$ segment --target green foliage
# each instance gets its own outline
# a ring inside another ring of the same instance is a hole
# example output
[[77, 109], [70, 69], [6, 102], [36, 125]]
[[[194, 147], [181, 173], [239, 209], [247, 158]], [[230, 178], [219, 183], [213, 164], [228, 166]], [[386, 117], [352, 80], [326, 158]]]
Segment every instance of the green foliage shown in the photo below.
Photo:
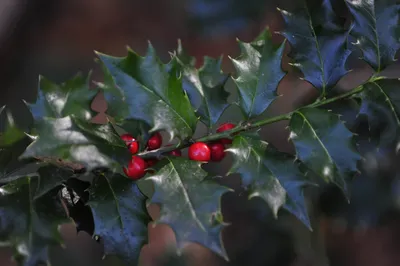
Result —
[[[147, 242], [147, 227], [151, 220], [146, 209], [146, 200], [161, 207], [160, 217], [155, 222], [169, 225], [175, 233], [179, 251], [189, 242], [197, 242], [228, 260], [221, 236], [225, 227], [221, 199], [229, 189], [221, 185], [202, 168], [202, 163], [168, 155], [172, 150], [188, 148], [195, 141], [210, 143], [229, 137], [234, 142], [225, 149], [233, 157], [233, 164], [226, 175], [238, 174], [250, 198], [259, 197], [268, 205], [276, 219], [281, 219], [279, 209], [286, 209], [311, 230], [311, 225], [307, 209], [307, 188], [315, 183], [334, 183], [348, 196], [348, 185], [356, 174], [361, 160], [360, 147], [353, 125], [365, 117], [369, 120], [369, 138], [377, 143], [376, 148], [395, 149], [400, 133], [400, 80], [381, 77], [380, 72], [390, 64], [399, 47], [398, 26], [398, 5], [390, 1], [346, 1], [352, 17], [352, 25], [347, 31], [343, 20], [337, 16], [329, 0], [325, 0], [321, 7], [304, 6], [295, 12], [282, 11], [285, 27], [281, 34], [288, 40], [277, 45], [273, 44], [270, 30], [265, 30], [253, 41], [248, 43], [240, 41], [241, 55], [232, 61], [237, 72], [232, 79], [238, 88], [239, 97], [230, 103], [224, 87], [231, 75], [221, 72], [222, 57], [215, 59], [206, 57], [203, 66], [197, 68], [193, 57], [186, 54], [180, 43], [167, 64], [162, 63], [151, 44], [144, 58], [129, 49], [126, 57], [114, 57], [97, 52], [104, 74], [103, 82], [94, 82], [97, 88], [89, 89], [90, 77], [77, 76], [59, 86], [40, 76], [36, 103], [27, 103], [35, 122], [25, 132], [17, 127], [10, 112], [0, 108], [0, 216], [0, 240], [14, 249], [17, 261], [22, 265], [37, 265], [41, 262], [48, 263], [49, 246], [61, 244], [58, 226], [73, 219], [77, 224], [83, 222], [77, 213], [69, 210], [70, 220], [61, 205], [64, 188], [72, 195], [78, 194], [77, 202], [68, 202], [68, 208], [79, 206], [87, 209], [94, 223], [94, 233], [87, 229], [88, 233], [103, 243], [105, 255], [116, 255], [126, 265], [137, 265], [141, 249]], [[281, 65], [286, 43], [290, 46], [291, 64], [301, 70], [303, 78], [320, 91], [320, 97], [308, 105], [274, 117], [259, 119], [278, 96], [277, 87], [285, 75]], [[154, 186], [154, 193], [144, 196], [140, 190], [139, 183], [127, 177], [122, 170], [132, 156], [116, 131], [119, 126], [140, 140], [141, 146], [138, 155], [144, 159], [159, 159], [158, 163], [148, 171], [146, 180]], [[345, 65], [351, 52], [346, 46], [350, 37], [354, 37], [365, 59], [377, 72], [364, 83], [341, 95], [334, 90], [335, 85], [348, 72]], [[288, 120], [288, 139], [294, 146], [294, 153], [290, 154], [280, 151], [258, 135], [260, 127], [283, 120]], [[210, 132], [220, 120], [224, 111], [232, 104], [238, 103], [244, 114], [244, 120], [231, 130], [220, 133]], [[93, 113], [90, 108], [93, 99], [100, 90], [104, 95], [108, 105], [106, 112], [111, 119], [106, 125], [96, 125], [90, 122]], [[144, 145], [149, 135], [157, 131], [163, 131], [171, 137], [160, 149], [148, 151]], [[332, 103], [341, 103], [341, 109], [358, 109], [356, 119], [346, 124], [337, 111], [323, 108]], [[199, 120], [207, 126], [208, 134], [195, 140], [193, 136]], [[89, 188], [76, 188], [71, 180], [85, 181]]]
[[398, 22], [399, 18], [399, 7], [396, 0], [377, 0], [365, 1], [345, 0], [346, 3], [350, 11], [354, 18], [351, 28], [351, 33], [356, 39], [355, 45], [363, 51], [363, 58], [375, 71], [379, 72], [383, 70], [389, 65], [394, 62], [394, 58], [397, 51], [400, 47], [399, 40], [400, 35]]
[[229, 95], [224, 89], [224, 86], [229, 76], [222, 73], [221, 69], [222, 57], [215, 59], [208, 57], [204, 57], [204, 65], [199, 69], [194, 68], [194, 59], [187, 55], [186, 55], [180, 42], [176, 54], [177, 61], [182, 66], [183, 80], [182, 79], [183, 88], [187, 94], [193, 107], [194, 107], [202, 122], [210, 128], [218, 121], [224, 111], [229, 105], [227, 100]]
[[387, 124], [382, 131], [379, 138], [380, 146], [390, 145], [399, 138], [400, 130], [400, 102], [399, 95], [400, 81], [397, 79], [381, 79], [368, 82], [363, 85], [363, 91], [358, 95], [363, 100], [358, 114], [367, 116], [371, 128], [377, 128], [381, 126], [381, 121], [385, 119], [388, 120]]
[[0, 108], [0, 117], [5, 114], [5, 120], [6, 120], [4, 125], [2, 125], [3, 129], [0, 133], [0, 149], [11, 145], [20, 140], [25, 136], [24, 132], [15, 125], [15, 121], [10, 112], [4, 111], [6, 110], [5, 106], [1, 107]]
[[43, 77], [39, 77], [38, 95], [35, 103], [32, 104], [28, 103], [27, 104], [35, 120], [41, 119], [45, 117], [62, 118], [69, 115], [73, 115], [79, 118], [88, 120], [92, 117], [92, 112], [90, 106], [92, 100], [98, 91], [93, 89], [89, 89], [90, 74], [86, 79], [81, 75], [76, 75], [75, 77], [60, 85], [54, 83]]
[[193, 135], [197, 120], [195, 113], [186, 94], [182, 91], [182, 80], [178, 63], [175, 57], [168, 65], [162, 64], [160, 60], [156, 55], [153, 47], [150, 44], [147, 53], [145, 57], [141, 57], [130, 50], [126, 58], [118, 58], [105, 55], [99, 54], [101, 60], [112, 76], [116, 84], [122, 91], [124, 101], [124, 105], [128, 106], [129, 114], [127, 119], [137, 119], [145, 122], [152, 127], [152, 131], [166, 130], [170, 135], [172, 140], [175, 136], [184, 140]]
[[209, 248], [223, 257], [227, 257], [221, 241], [221, 232], [223, 225], [218, 219], [220, 212], [220, 198], [228, 189], [219, 185], [208, 178], [206, 173], [201, 167], [200, 163], [183, 158], [167, 157], [164, 165], [153, 175], [148, 178], [154, 182], [155, 190], [151, 203], [161, 204], [161, 216], [157, 222], [168, 224], [174, 231], [177, 241], [178, 248], [182, 248], [186, 242], [197, 242]]
[[346, 178], [354, 174], [357, 170], [357, 163], [361, 158], [355, 148], [354, 142], [352, 140], [353, 135], [340, 120], [339, 116], [328, 111], [315, 108], [306, 108], [295, 111], [290, 120], [289, 127], [291, 131], [290, 138], [294, 143], [296, 150], [296, 156], [305, 164], [322, 178], [328, 182], [332, 182], [339, 186], [347, 194], [346, 182]]
[[347, 32], [342, 25], [345, 23], [338, 19], [332, 8], [330, 0], [324, 0], [321, 9], [312, 10], [304, 4], [302, 8], [292, 13], [284, 10], [280, 10], [284, 19], [286, 26], [282, 34], [291, 43], [291, 52], [289, 55], [293, 60], [292, 65], [298, 68], [303, 72], [305, 80], [311, 83], [314, 87], [318, 89], [323, 96], [338, 82], [340, 78], [346, 74], [345, 64], [350, 53], [347, 47]]
[[145, 197], [139, 190], [136, 184], [121, 175], [117, 174], [102, 173], [96, 177], [89, 191], [90, 195], [88, 204], [92, 211], [95, 224], [95, 235], [101, 237], [104, 242], [104, 251], [106, 255], [112, 254], [120, 257], [125, 264], [129, 265], [138, 260], [140, 249], [147, 241], [147, 224], [150, 220], [146, 211], [145, 201]]
[[238, 77], [234, 80], [238, 88], [240, 97], [240, 105], [244, 113], [246, 118], [251, 118], [259, 115], [263, 113], [277, 97], [277, 88], [279, 83], [285, 74], [282, 70], [280, 66], [285, 45], [285, 41], [277, 47], [272, 43], [272, 37], [270, 31], [266, 28], [252, 43], [246, 43], [239, 41], [239, 45], [243, 54], [237, 59], [231, 59], [238, 73]]
[[231, 148], [227, 150], [233, 154], [234, 158], [234, 163], [229, 173], [241, 173], [243, 185], [247, 187], [250, 193], [249, 197], [262, 197], [272, 210], [274, 215], [277, 217], [278, 211], [282, 206], [299, 218], [306, 226], [311, 227], [307, 212], [303, 193], [303, 189], [308, 183], [304, 178], [296, 164], [294, 157], [278, 151], [266, 142], [261, 140], [257, 134], [244, 133], [235, 137]]
[[69, 221], [64, 210], [61, 205], [61, 202], [56, 200], [58, 192], [57, 186], [53, 187], [48, 191], [49, 187], [44, 188], [40, 183], [51, 176], [42, 176], [40, 177], [23, 177], [17, 180], [13, 181], [2, 187], [2, 193], [0, 199], [0, 239], [13, 247], [17, 255], [17, 259], [21, 265], [37, 265], [40, 263], [48, 263], [49, 259], [48, 254], [50, 245], [59, 244], [62, 242], [61, 236], [58, 231], [58, 226]]

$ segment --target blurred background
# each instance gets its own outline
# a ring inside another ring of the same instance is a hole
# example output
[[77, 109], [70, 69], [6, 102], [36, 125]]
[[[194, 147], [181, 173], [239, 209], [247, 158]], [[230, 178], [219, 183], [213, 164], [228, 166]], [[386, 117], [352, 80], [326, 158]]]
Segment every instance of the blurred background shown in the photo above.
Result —
[[[168, 52], [175, 50], [179, 38], [187, 52], [196, 57], [200, 66], [204, 55], [213, 56], [224, 55], [223, 71], [234, 73], [233, 67], [227, 56], [237, 57], [239, 53], [236, 38], [249, 42], [267, 26], [273, 31], [282, 30], [282, 20], [275, 7], [293, 10], [302, 2], [291, 0], [176, 0], [172, 1], [156, 0], [141, 1], [137, 0], [0, 0], [0, 106], [6, 103], [13, 113], [19, 126], [25, 129], [30, 123], [30, 115], [21, 100], [34, 101], [36, 95], [38, 75], [43, 75], [56, 82], [62, 82], [80, 71], [86, 73], [93, 69], [93, 79], [101, 80], [101, 73], [94, 61], [94, 50], [117, 56], [125, 56], [127, 45], [140, 54], [144, 53], [149, 39], [165, 63], [169, 58]], [[235, 266], [249, 265], [256, 266], [389, 266], [400, 265], [400, 218], [398, 210], [400, 190], [398, 156], [391, 148], [378, 152], [367, 145], [363, 152], [366, 160], [361, 167], [364, 171], [352, 183], [352, 201], [349, 206], [336, 189], [327, 187], [317, 191], [309, 191], [309, 208], [314, 231], [310, 232], [301, 223], [284, 211], [280, 212], [278, 221], [273, 219], [265, 203], [258, 200], [246, 201], [247, 195], [242, 191], [227, 194], [223, 199], [224, 220], [232, 224], [222, 233], [228, 255], [232, 260], [228, 263], [197, 244], [189, 245], [181, 256], [176, 255], [173, 248], [174, 236], [167, 226], [159, 225], [149, 230], [150, 242], [142, 251], [141, 264], [147, 266], [178, 266], [182, 265]], [[53, 266], [80, 265], [119, 265], [115, 259], [107, 258], [102, 262], [102, 247], [84, 232], [76, 233], [73, 225], [65, 225], [62, 230], [66, 245], [65, 249], [55, 248], [51, 251]], [[288, 66], [286, 56], [281, 66], [289, 73], [279, 85], [279, 93], [284, 95], [267, 111], [266, 116], [287, 112], [311, 100], [316, 94], [311, 85], [298, 79], [299, 74]], [[353, 72], [341, 80], [338, 87], [343, 90], [349, 89], [367, 79], [372, 72], [368, 66], [360, 62], [354, 54], [349, 62], [349, 68], [354, 68]], [[288, 142], [285, 121], [264, 128], [261, 132], [263, 138], [283, 151], [294, 151]], [[240, 111], [233, 106], [225, 112], [222, 120], [239, 121], [241, 117]], [[227, 158], [222, 164], [207, 166], [211, 172], [223, 175], [229, 166], [231, 158]], [[98, 120], [102, 121], [106, 107], [100, 94], [93, 104], [93, 109], [99, 112]], [[16, 265], [10, 260], [10, 250], [2, 249], [0, 255], [0, 266]], [[335, 7], [338, 14], [348, 16], [343, 1], [337, 1]], [[225, 181], [230, 187], [238, 188], [238, 178], [230, 177]], [[398, 69], [397, 64], [387, 70], [387, 75], [396, 76]], [[235, 95], [235, 87], [229, 81], [226, 89]], [[153, 206], [150, 211], [153, 217], [157, 217], [157, 208]], [[283, 37], [274, 34], [274, 41], [281, 42]], [[349, 112], [349, 120], [355, 114]], [[320, 1], [309, 1], [316, 5]], [[198, 134], [204, 133], [200, 127]]]

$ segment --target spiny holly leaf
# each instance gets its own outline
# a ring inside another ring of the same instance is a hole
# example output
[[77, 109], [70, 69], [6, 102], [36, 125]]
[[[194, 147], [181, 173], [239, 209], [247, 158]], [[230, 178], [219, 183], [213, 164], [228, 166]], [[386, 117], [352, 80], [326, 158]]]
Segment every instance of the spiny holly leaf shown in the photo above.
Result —
[[398, 30], [399, 30], [398, 22], [399, 18], [399, 5], [396, 0], [345, 0], [347, 5], [354, 18], [351, 27], [351, 33], [356, 39], [355, 45], [359, 47], [363, 53], [363, 58], [375, 71], [380, 72], [394, 61], [395, 54], [400, 47]]
[[156, 174], [147, 178], [154, 182], [155, 192], [150, 202], [161, 205], [161, 215], [158, 222], [169, 225], [175, 233], [178, 247], [180, 249], [188, 242], [196, 242], [210, 249], [225, 258], [227, 257], [221, 239], [221, 231], [224, 225], [215, 217], [219, 217], [220, 211], [220, 198], [228, 189], [217, 184], [206, 178], [207, 174], [201, 167], [201, 163], [178, 157], [169, 157], [165, 159], [166, 163], [158, 170]]
[[345, 68], [346, 61], [351, 52], [347, 48], [347, 39], [348, 35], [342, 26], [343, 24], [336, 16], [331, 5], [330, 0], [324, 0], [321, 9], [315, 10], [315, 12], [311, 12], [305, 3], [303, 8], [291, 14], [287, 11], [281, 10], [286, 26], [282, 34], [287, 38], [291, 45], [291, 51], [290, 56], [294, 61], [293, 65], [298, 68], [303, 72], [305, 80], [309, 82], [320, 91], [324, 97], [326, 92], [334, 86], [339, 80], [343, 76], [348, 72]]
[[128, 105], [129, 115], [124, 119], [135, 119], [144, 121], [152, 127], [152, 131], [164, 130], [168, 132], [172, 138], [176, 136], [181, 139], [185, 139], [192, 136], [197, 122], [196, 116], [188, 98], [182, 88], [182, 80], [180, 76], [179, 66], [175, 59], [167, 65], [162, 64], [160, 60], [156, 55], [153, 47], [150, 44], [147, 53], [145, 57], [141, 57], [129, 49], [127, 57], [121, 58], [113, 57], [98, 53], [99, 57], [112, 76], [115, 83], [121, 90], [124, 102]]
[[88, 204], [92, 210], [95, 226], [94, 235], [101, 237], [104, 241], [104, 251], [105, 255], [117, 255], [127, 265], [137, 265], [140, 251], [143, 245], [147, 243], [147, 225], [150, 220], [146, 210], [145, 197], [139, 190], [135, 182], [121, 175], [117, 174], [113, 175], [106, 173], [98, 176], [97, 177], [89, 190], [90, 195]]
[[113, 81], [112, 77], [108, 70], [105, 68], [104, 64], [100, 64], [103, 70], [104, 76], [104, 82], [95, 82], [96, 86], [102, 91], [107, 103], [107, 107], [106, 114], [112, 117], [113, 123], [133, 135], [139, 142], [144, 144], [147, 140], [149, 136], [148, 132], [150, 128], [147, 124], [142, 121], [138, 120], [130, 119], [126, 119], [129, 115], [129, 107], [127, 102], [125, 102], [122, 90], [115, 85]]
[[267, 143], [261, 140], [258, 135], [242, 133], [234, 138], [231, 148], [225, 151], [233, 153], [234, 162], [232, 167], [228, 173], [237, 173], [241, 174], [243, 185], [249, 189], [250, 197], [260, 197], [265, 200], [272, 210], [276, 218], [280, 208], [283, 207], [293, 214], [309, 228], [311, 229], [310, 221], [307, 212], [306, 205], [303, 193], [303, 189], [308, 183], [304, 176], [302, 175], [295, 162], [295, 158], [287, 154], [279, 152]]
[[231, 59], [238, 73], [238, 77], [234, 81], [238, 87], [240, 98], [240, 105], [246, 117], [249, 118], [262, 114], [277, 97], [277, 89], [279, 83], [285, 75], [281, 68], [281, 61], [285, 45], [285, 42], [278, 46], [272, 44], [272, 37], [269, 29], [265, 29], [252, 43], [239, 42], [242, 53], [238, 59]]
[[194, 67], [193, 62], [185, 53], [180, 43], [179, 44], [176, 57], [178, 62], [181, 66], [183, 71], [183, 87], [186, 92], [187, 93], [191, 103], [197, 111], [200, 116], [202, 122], [210, 128], [216, 123], [224, 111], [229, 105], [227, 100], [230, 94], [224, 90], [224, 86], [230, 75], [223, 74], [221, 70], [222, 56], [217, 59], [215, 59], [208, 57], [204, 57], [204, 65], [198, 70]]
[[98, 91], [94, 89], [90, 89], [89, 86], [90, 75], [86, 78], [79, 74], [71, 79], [59, 85], [41, 76], [39, 79], [38, 92], [36, 102], [32, 104], [28, 103], [27, 104], [35, 120], [39, 120], [45, 117], [61, 118], [69, 115], [73, 115], [82, 119], [89, 120], [92, 116], [92, 112], [90, 106], [93, 99]]
[[100, 63], [101, 68], [104, 76], [103, 82], [93, 82], [103, 93], [107, 103], [107, 108], [106, 113], [114, 119], [117, 124], [125, 120], [129, 115], [129, 104], [125, 101], [123, 91], [118, 87], [114, 84], [113, 78], [111, 74], [105, 66], [105, 65], [101, 63], [99, 59], [96, 59], [96, 62]]
[[48, 118], [46, 117], [41, 120], [37, 121], [36, 128], [38, 135], [37, 139], [27, 147], [26, 151], [21, 156], [21, 158], [40, 157], [51, 157], [61, 159], [70, 162], [82, 164], [89, 171], [95, 168], [105, 167], [117, 171], [121, 171], [120, 164], [125, 165], [129, 161], [130, 155], [124, 143], [115, 131], [111, 124], [100, 125], [92, 124], [72, 116], [68, 116], [63, 118]]
[[18, 128], [15, 124], [14, 119], [10, 112], [6, 111], [3, 110], [5, 110], [5, 106], [1, 107], [0, 108], [0, 120], [4, 114], [5, 116], [5, 123], [1, 125], [0, 126], [0, 149], [11, 145], [15, 143], [25, 137], [25, 135], [23, 131]]
[[345, 179], [357, 170], [357, 162], [362, 158], [356, 150], [353, 141], [353, 135], [339, 118], [339, 116], [329, 111], [315, 108], [304, 108], [293, 113], [289, 125], [291, 131], [290, 138], [294, 143], [297, 157], [310, 169], [320, 176], [325, 182], [333, 182], [341, 188], [346, 195], [348, 193]]
[[381, 79], [369, 82], [363, 85], [363, 91], [358, 96], [362, 99], [359, 115], [364, 115], [368, 117], [370, 128], [379, 128], [380, 133], [379, 142], [379, 146], [392, 145], [394, 140], [395, 142], [400, 135], [400, 80], [396, 79]]
[[18, 254], [17, 260], [20, 262], [20, 265], [35, 266], [41, 263], [49, 263], [48, 253], [50, 245], [60, 245], [62, 240], [61, 236], [58, 231], [58, 227], [62, 224], [69, 221], [63, 208], [60, 201], [57, 198], [58, 189], [48, 191], [43, 194], [38, 194], [37, 191], [40, 185], [39, 177], [25, 177], [14, 181], [2, 187], [0, 197], [0, 240], [12, 246]]
[[181, 62], [186, 65], [188, 66], [195, 67], [196, 63], [196, 58], [187, 54], [185, 50], [184, 50], [180, 39], [178, 39], [178, 47], [176, 53], [176, 54]]

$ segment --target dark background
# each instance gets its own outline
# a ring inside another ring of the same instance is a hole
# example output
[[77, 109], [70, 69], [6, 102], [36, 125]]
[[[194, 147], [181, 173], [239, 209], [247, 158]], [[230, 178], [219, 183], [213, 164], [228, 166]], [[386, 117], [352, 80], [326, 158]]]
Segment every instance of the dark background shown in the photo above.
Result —
[[[225, 72], [233, 72], [233, 67], [226, 55], [234, 57], [239, 54], [236, 38], [250, 42], [267, 24], [273, 32], [281, 29], [282, 21], [276, 7], [293, 10], [300, 1], [286, 0], [275, 1], [255, 0], [150, 0], [146, 1], [132, 0], [0, 0], [0, 106], [7, 103], [21, 128], [30, 124], [29, 113], [21, 100], [31, 101], [35, 99], [38, 74], [43, 75], [54, 81], [61, 82], [80, 71], [85, 73], [93, 68], [93, 79], [101, 80], [101, 73], [94, 62], [94, 50], [118, 56], [125, 56], [127, 44], [142, 55], [149, 39], [165, 62], [168, 58], [168, 52], [175, 49], [179, 37], [188, 52], [198, 58], [200, 64], [204, 55], [215, 56], [225, 54], [223, 68]], [[348, 266], [384, 266], [399, 265], [400, 234], [397, 210], [399, 204], [398, 157], [392, 153], [384, 153], [378, 158], [374, 152], [367, 152], [363, 175], [354, 182], [352, 205], [347, 205], [336, 190], [327, 188], [322, 194], [311, 190], [309, 200], [314, 232], [310, 232], [298, 221], [282, 210], [277, 221], [272, 218], [266, 205], [261, 201], [255, 200], [247, 201], [244, 192], [230, 193], [223, 198], [223, 209], [225, 220], [233, 224], [224, 231], [224, 240], [231, 262], [227, 263], [201, 246], [194, 244], [189, 245], [181, 257], [174, 255], [173, 248], [174, 236], [168, 227], [161, 225], [150, 229], [150, 243], [142, 251], [142, 266], [165, 265], [215, 266], [219, 265], [286, 266]], [[92, 241], [89, 235], [83, 232], [76, 236], [74, 225], [66, 225], [61, 229], [66, 243], [66, 249], [56, 248], [52, 250], [53, 265], [119, 265], [112, 257], [101, 262], [101, 245]], [[274, 115], [286, 112], [306, 102], [316, 95], [309, 83], [298, 80], [298, 74], [288, 67], [287, 58], [283, 58], [283, 66], [289, 73], [280, 84], [279, 93], [285, 95], [274, 103], [266, 115]], [[285, 121], [262, 129], [262, 137], [284, 151], [293, 151], [288, 142]], [[353, 56], [348, 65], [356, 70], [340, 81], [339, 88], [350, 89], [371, 75], [371, 69]], [[100, 123], [104, 118], [105, 103], [99, 95], [92, 107], [100, 113], [96, 118]], [[223, 175], [231, 161], [228, 157], [223, 163], [208, 166], [209, 170]], [[241, 119], [239, 110], [233, 107], [225, 111], [223, 119], [237, 121]], [[3, 249], [0, 255], [0, 265], [14, 265], [9, 259], [9, 250]], [[340, 15], [348, 15], [341, 0], [336, 9]], [[399, 71], [395, 64], [386, 74], [395, 76]], [[231, 177], [227, 182], [234, 187], [238, 185], [237, 178]], [[233, 85], [230, 81], [226, 89], [235, 94]], [[150, 209], [152, 216], [157, 217], [157, 206]], [[279, 35], [274, 35], [274, 42], [283, 41]], [[200, 128], [198, 134], [205, 132]]]

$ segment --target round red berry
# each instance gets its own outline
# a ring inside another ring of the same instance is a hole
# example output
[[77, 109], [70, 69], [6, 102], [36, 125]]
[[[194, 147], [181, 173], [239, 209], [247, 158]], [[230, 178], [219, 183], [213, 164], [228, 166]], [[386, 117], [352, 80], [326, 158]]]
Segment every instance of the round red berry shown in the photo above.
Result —
[[210, 149], [207, 145], [206, 143], [200, 142], [196, 142], [189, 147], [188, 153], [189, 159], [199, 161], [209, 161], [211, 157], [211, 153]]
[[170, 152], [169, 155], [174, 156], [179, 156], [177, 157], [182, 156], [182, 154], [181, 150], [174, 150]]
[[[230, 130], [236, 127], [236, 125], [232, 123], [225, 123], [223, 124], [217, 128], [216, 132], [219, 133]], [[220, 140], [222, 144], [231, 144], [233, 140], [225, 138]]]
[[212, 143], [208, 145], [211, 151], [211, 160], [217, 162], [222, 160], [225, 156], [225, 148], [223, 144], [221, 143]]
[[137, 156], [133, 156], [127, 167], [123, 167], [125, 168], [123, 170], [126, 175], [132, 179], [135, 180], [139, 179], [145, 175], [145, 171], [146, 165], [145, 161], [141, 158]]
[[139, 150], [139, 145], [135, 138], [131, 135], [129, 134], [125, 134], [121, 136], [121, 139], [125, 142], [128, 147], [129, 151], [130, 149], [131, 154], [136, 154]]
[[149, 139], [147, 143], [148, 150], [154, 150], [160, 148], [162, 144], [162, 137], [160, 133], [158, 132], [149, 138]]

